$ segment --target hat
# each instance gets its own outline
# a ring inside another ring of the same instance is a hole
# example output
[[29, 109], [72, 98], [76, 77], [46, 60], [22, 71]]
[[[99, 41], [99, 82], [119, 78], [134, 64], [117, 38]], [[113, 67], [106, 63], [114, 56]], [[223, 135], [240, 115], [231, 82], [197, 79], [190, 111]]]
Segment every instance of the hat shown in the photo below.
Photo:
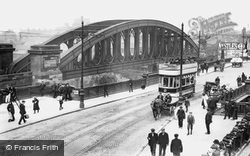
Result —
[[178, 134], [173, 134], [175, 135], [173, 136], [177, 138], [178, 136]]
[[219, 141], [220, 140], [216, 139], [212, 142], [215, 144], [219, 144]]

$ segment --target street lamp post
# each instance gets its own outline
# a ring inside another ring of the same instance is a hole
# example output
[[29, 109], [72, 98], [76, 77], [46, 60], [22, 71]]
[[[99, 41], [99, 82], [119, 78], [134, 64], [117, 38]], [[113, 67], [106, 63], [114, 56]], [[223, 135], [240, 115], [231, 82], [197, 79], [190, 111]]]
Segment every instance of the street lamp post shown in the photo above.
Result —
[[242, 39], [243, 37], [242, 44], [242, 58], [243, 60], [243, 55], [244, 45], [244, 41], [246, 30], [245, 26], [244, 28], [243, 26], [242, 33]]
[[181, 30], [181, 51], [180, 66], [180, 88], [179, 97], [182, 97], [182, 74], [183, 68], [182, 70], [183, 66], [183, 42], [184, 38], [183, 40], [184, 34], [183, 29], [184, 25], [182, 22], [182, 24], [181, 27], [182, 25]]
[[200, 72], [199, 67], [200, 69], [200, 44], [201, 40], [200, 42], [201, 35], [200, 37], [200, 32], [199, 30], [198, 42], [198, 46], [197, 59], [197, 76], [199, 76]]
[[82, 18], [82, 24], [81, 39], [82, 43], [81, 48], [81, 87], [79, 91], [80, 101], [80, 108], [84, 108], [84, 93], [83, 78], [83, 74], [84, 60], [83, 45], [84, 47], [83, 42], [83, 29], [84, 23]]

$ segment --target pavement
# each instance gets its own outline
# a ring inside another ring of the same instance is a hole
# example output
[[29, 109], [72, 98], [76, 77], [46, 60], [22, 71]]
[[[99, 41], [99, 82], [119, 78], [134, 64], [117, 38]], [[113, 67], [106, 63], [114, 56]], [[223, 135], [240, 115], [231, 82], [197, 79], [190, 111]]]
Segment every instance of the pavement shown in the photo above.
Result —
[[[152, 92], [156, 92], [158, 88], [158, 84], [154, 85], [148, 86], [144, 90], [140, 89], [136, 89], [132, 92], [123, 92], [115, 94], [110, 95], [107, 97], [101, 97], [90, 99], [84, 101], [85, 109], [79, 108], [80, 102], [75, 100], [69, 101], [64, 102], [63, 106], [64, 110], [59, 110], [59, 102], [55, 99], [51, 97], [45, 96], [36, 98], [39, 100], [40, 112], [35, 114], [33, 112], [33, 106], [32, 102], [33, 98], [25, 99], [26, 110], [30, 117], [27, 122], [20, 125], [18, 125], [18, 121], [20, 117], [19, 110], [16, 104], [14, 104], [15, 108], [15, 116], [16, 120], [13, 122], [8, 122], [9, 116], [7, 110], [7, 104], [0, 104], [0, 121], [1, 125], [0, 130], [0, 135], [17, 129], [54, 118], [86, 109], [91, 109], [91, 108], [128, 98], [131, 98], [142, 94], [146, 94]], [[199, 151], [202, 151], [206, 153], [212, 144], [213, 140], [217, 139], [221, 140], [223, 136], [227, 133], [231, 131], [236, 122], [235, 120], [223, 120], [221, 116], [214, 116], [213, 120], [217, 122], [212, 124], [211, 128], [212, 130], [211, 135], [205, 135], [205, 131], [204, 118], [206, 111], [199, 108], [196, 104], [200, 104], [200, 99], [191, 100], [192, 106], [189, 108], [194, 112], [194, 116], [199, 113], [199, 119], [198, 117], [196, 123], [194, 127], [194, 131], [192, 136], [187, 136], [186, 132], [185, 130], [181, 130], [174, 128], [170, 128], [174, 126], [177, 127], [177, 120], [174, 118], [171, 119], [175, 122], [170, 122], [165, 125], [165, 128], [168, 129], [168, 133], [171, 134], [170, 138], [173, 138], [173, 133], [179, 133], [181, 139], [183, 139], [183, 144], [187, 144], [184, 150], [188, 148], [194, 149], [188, 146], [188, 141], [193, 141], [202, 146], [201, 149], [199, 146]], [[145, 145], [146, 146], [138, 150], [138, 156], [149, 155], [149, 147]], [[208, 73], [200, 73], [199, 77], [200, 76], [204, 76], [213, 72], [213, 68], [210, 66]], [[222, 131], [220, 130], [216, 131], [216, 128], [220, 128], [222, 127], [225, 129]], [[190, 154], [194, 156], [194, 154], [188, 153], [193, 151], [187, 151], [185, 155], [189, 155]], [[226, 64], [226, 68], [232, 65], [230, 64]], [[198, 131], [196, 130], [202, 128], [202, 131]], [[185, 122], [183, 127], [186, 127]]]

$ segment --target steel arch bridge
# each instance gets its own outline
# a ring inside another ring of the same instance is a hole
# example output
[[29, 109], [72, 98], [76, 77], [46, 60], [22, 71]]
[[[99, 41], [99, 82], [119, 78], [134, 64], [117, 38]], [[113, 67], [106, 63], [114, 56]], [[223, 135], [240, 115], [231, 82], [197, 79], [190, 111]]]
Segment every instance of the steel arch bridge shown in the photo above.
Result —
[[[43, 43], [45, 45], [60, 45], [64, 43], [68, 46], [68, 50], [62, 56], [59, 67], [63, 75], [63, 79], [68, 79], [80, 77], [81, 73], [81, 57], [84, 61], [84, 76], [109, 72], [125, 69], [133, 68], [137, 66], [141, 66], [146, 65], [163, 60], [175, 58], [180, 58], [181, 42], [181, 30], [175, 26], [162, 21], [145, 19], [146, 20], [111, 20], [94, 23], [84, 26], [83, 37], [83, 45], [84, 57], [81, 56], [82, 46], [81, 38], [82, 32], [81, 27], [70, 30]], [[194, 41], [184, 33], [183, 50], [184, 57], [197, 57], [198, 48]]]

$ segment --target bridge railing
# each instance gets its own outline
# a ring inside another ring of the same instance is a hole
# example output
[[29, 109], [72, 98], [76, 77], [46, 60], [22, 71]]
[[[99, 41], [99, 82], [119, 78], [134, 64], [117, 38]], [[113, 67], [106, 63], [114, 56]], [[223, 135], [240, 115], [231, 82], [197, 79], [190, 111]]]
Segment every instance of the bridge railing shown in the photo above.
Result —
[[[16, 87], [17, 95], [17, 96], [19, 99], [23, 99], [30, 98], [36, 96], [40, 96], [40, 89], [39, 85], [26, 85], [28, 86], [20, 87]], [[143, 84], [146, 84], [146, 87], [158, 83], [158, 74], [150, 74], [146, 77], [141, 79], [135, 80], [133, 80], [133, 89], [136, 89], [141, 88], [142, 83]], [[83, 98], [87, 99], [99, 97], [103, 96], [104, 94], [103, 90], [104, 86], [105, 85], [98, 85], [100, 86], [96, 86], [84, 88], [85, 97]], [[123, 81], [125, 82], [119, 82], [110, 84], [106, 84], [108, 85], [108, 92], [109, 94], [113, 94], [121, 92], [128, 91], [129, 89], [128, 81]], [[48, 84], [47, 84], [44, 90], [44, 95], [53, 97], [53, 93], [52, 86]], [[3, 103], [4, 103], [5, 98], [6, 97], [0, 93], [0, 104]], [[79, 100], [79, 95], [73, 93], [71, 94], [74, 100]], [[2, 88], [3, 89], [6, 87]]]

